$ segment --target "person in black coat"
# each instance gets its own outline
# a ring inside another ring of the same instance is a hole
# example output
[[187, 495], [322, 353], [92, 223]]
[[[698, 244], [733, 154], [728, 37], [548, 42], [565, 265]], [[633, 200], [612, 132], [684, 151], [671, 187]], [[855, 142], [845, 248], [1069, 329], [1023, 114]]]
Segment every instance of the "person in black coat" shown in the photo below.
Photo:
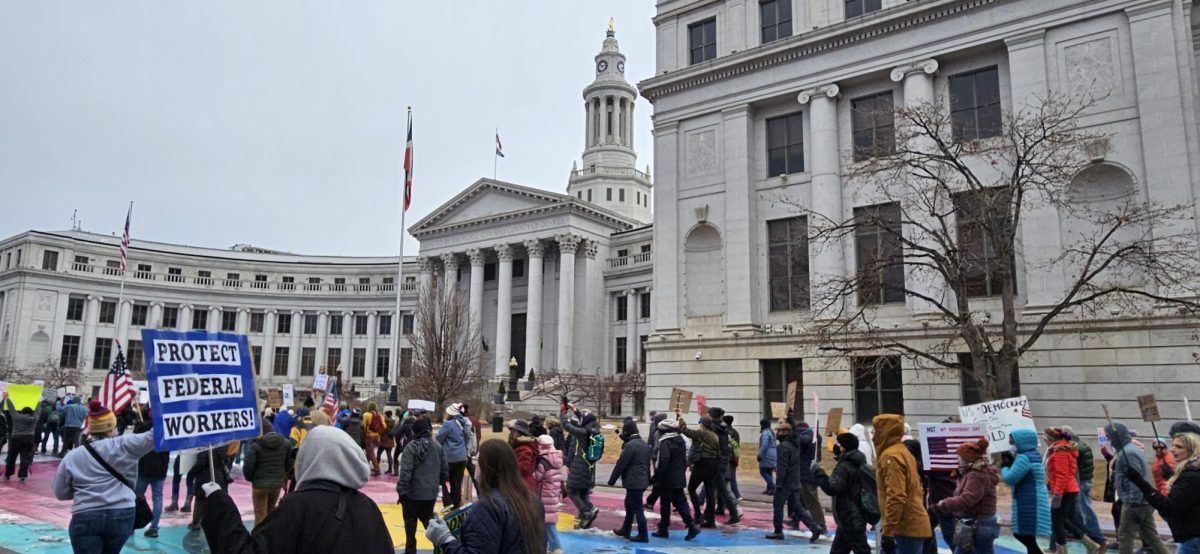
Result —
[[216, 554], [289, 554], [301, 552], [379, 554], [394, 552], [388, 529], [375, 501], [359, 491], [369, 480], [370, 467], [362, 450], [342, 431], [329, 426], [319, 426], [309, 433], [299, 451], [296, 463], [297, 489], [283, 497], [278, 506], [251, 532], [247, 531], [236, 504], [223, 489], [207, 481], [202, 487], [208, 514], [202, 522], [210, 551]]
[[834, 517], [837, 527], [830, 554], [869, 554], [871, 549], [867, 541], [866, 530], [866, 519], [863, 514], [861, 469], [866, 463], [866, 457], [858, 448], [859, 442], [857, 436], [851, 433], [841, 433], [836, 437], [837, 442], [834, 446], [834, 453], [838, 461], [832, 476], [827, 476], [819, 465], [813, 469], [815, 483], [832, 498]]
[[688, 530], [685, 540], [692, 540], [700, 533], [700, 529], [693, 519], [685, 492], [686, 485], [687, 451], [684, 439], [680, 434], [677, 422], [662, 420], [658, 423], [657, 446], [657, 461], [652, 482], [661, 499], [660, 520], [657, 530], [653, 535], [660, 538], [669, 538], [669, 531], [671, 508], [674, 506]]
[[[139, 459], [138, 470], [135, 492], [136, 496], [143, 496], [148, 486], [152, 491], [152, 519], [144, 535], [150, 538], [158, 537], [160, 517], [164, 506], [163, 501], [164, 482], [167, 477], [170, 453], [164, 452], [151, 451]], [[142, 420], [134, 425], [134, 434], [152, 431], [149, 409], [145, 409]]]
[[[228, 470], [230, 459], [228, 455], [228, 446], [224, 444], [211, 446], [212, 455], [211, 456], [216, 468], [215, 484], [225, 490], [233, 480]], [[206, 452], [201, 452], [196, 455], [196, 462], [189, 471], [187, 475], [188, 480], [198, 485], [212, 482], [209, 465], [210, 455]], [[190, 531], [201, 529], [201, 524], [204, 519], [206, 505], [205, 498], [197, 496], [195, 507], [192, 513], [192, 520], [188, 527]]]
[[[623, 432], [619, 435], [623, 442], [621, 454], [608, 480], [608, 486], [614, 486], [618, 478], [622, 479], [622, 484], [626, 491], [624, 506], [626, 513], [621, 527], [613, 533], [626, 538], [632, 542], [643, 543], [649, 542], [643, 504], [643, 495], [650, 482], [650, 465], [651, 451], [649, 446], [640, 435], [635, 420], [627, 420], [623, 425]], [[631, 536], [631, 528], [635, 518], [638, 526], [638, 534]]]
[[801, 478], [800, 473], [800, 448], [796, 436], [792, 434], [791, 424], [784, 423], [777, 426], [776, 433], [779, 444], [777, 451], [777, 477], [776, 488], [773, 498], [773, 516], [774, 532], [766, 535], [766, 539], [783, 540], [784, 536], [782, 531], [784, 507], [788, 505], [796, 517], [791, 524], [794, 529], [798, 527], [797, 521], [802, 522], [812, 533], [812, 543], [819, 539], [824, 527], [815, 522], [804, 505], [800, 501]]
[[595, 465], [586, 459], [586, 451], [591, 441], [592, 436], [600, 433], [599, 423], [594, 414], [589, 412], [583, 414], [575, 413], [580, 422], [578, 426], [569, 421], [562, 423], [572, 439], [568, 451], [563, 453], [570, 470], [566, 483], [569, 498], [577, 508], [580, 528], [588, 529], [600, 511], [590, 502], [590, 493], [595, 484]]
[[1156, 509], [1168, 523], [1174, 541], [1178, 546], [1177, 552], [1184, 554], [1200, 552], [1200, 435], [1186, 431], [1173, 433], [1171, 448], [1172, 454], [1178, 461], [1175, 472], [1169, 483], [1169, 494], [1164, 496], [1138, 471], [1127, 468], [1125, 476], [1142, 491], [1148, 503]]
[[722, 516], [728, 507], [729, 517], [726, 522], [729, 525], [734, 525], [740, 522], [741, 512], [738, 508], [738, 502], [731, 489], [729, 479], [732, 471], [731, 464], [733, 454], [730, 441], [731, 435], [731, 427], [724, 422], [725, 412], [721, 407], [709, 407], [708, 414], [712, 423], [712, 430], [718, 436], [719, 453], [716, 482], [717, 488], [717, 503], [715, 513]]

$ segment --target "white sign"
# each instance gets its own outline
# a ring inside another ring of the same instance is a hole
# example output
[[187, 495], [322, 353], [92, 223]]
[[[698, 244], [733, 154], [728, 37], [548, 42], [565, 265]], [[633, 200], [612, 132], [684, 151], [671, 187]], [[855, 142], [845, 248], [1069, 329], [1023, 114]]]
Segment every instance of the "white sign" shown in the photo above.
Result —
[[69, 395], [75, 395], [77, 392], [76, 386], [72, 385], [68, 385], [67, 387], [66, 385], [66, 393]]
[[290, 407], [295, 405], [295, 400], [294, 387], [292, 383], [287, 383], [283, 385], [283, 403], [285, 407]]
[[0, 381], [0, 396], [7, 392], [8, 384], [8, 383], [4, 381]]
[[417, 410], [417, 409], [431, 412], [435, 411], [436, 407], [435, 403], [431, 401], [412, 399], [410, 399], [407, 406], [408, 410]]
[[319, 374], [315, 377], [312, 389], [318, 391], [326, 391], [328, 384], [328, 374]]
[[961, 445], [968, 442], [975, 442], [987, 435], [984, 425], [977, 423], [956, 424], [952, 423], [941, 423], [937, 424], [921, 423], [919, 427], [922, 450], [923, 466], [926, 470], [937, 471], [951, 471], [957, 469], [958, 465], [957, 449]]
[[149, 404], [150, 400], [149, 385], [147, 380], [134, 380], [133, 382], [139, 393], [139, 404]]
[[35, 380], [34, 379], [33, 384], [39, 386], [44, 386], [45, 382], [44, 380]]
[[1037, 431], [1034, 421], [1028, 407], [1028, 399], [1024, 396], [959, 407], [960, 417], [964, 423], [979, 423], [985, 426], [989, 443], [989, 454], [1003, 452], [1009, 449], [1009, 435], [1012, 429], [1027, 429]]

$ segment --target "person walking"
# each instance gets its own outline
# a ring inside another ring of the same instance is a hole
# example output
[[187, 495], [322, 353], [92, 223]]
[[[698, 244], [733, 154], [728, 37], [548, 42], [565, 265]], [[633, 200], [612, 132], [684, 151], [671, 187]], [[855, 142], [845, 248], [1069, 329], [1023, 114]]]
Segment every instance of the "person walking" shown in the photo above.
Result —
[[381, 554], [394, 552], [387, 526], [375, 501], [359, 490], [368, 483], [370, 467], [361, 448], [348, 435], [329, 426], [320, 426], [309, 433], [296, 461], [297, 485], [295, 492], [285, 496], [271, 513], [249, 532], [243, 524], [238, 506], [221, 486], [206, 482], [201, 487], [208, 515], [203, 520], [204, 534], [210, 551], [216, 553], [249, 554], [267, 553], [288, 554], [307, 552], [330, 553]]
[[467, 513], [456, 537], [442, 519], [436, 517], [426, 529], [426, 537], [446, 554], [481, 554], [485, 553], [504, 554], [541, 554], [546, 546], [544, 519], [540, 497], [524, 486], [517, 471], [515, 454], [505, 441], [491, 438], [479, 446], [478, 470], [479, 498], [471, 511]]
[[3, 397], [3, 407], [10, 425], [11, 438], [8, 447], [4, 477], [5, 481], [9, 481], [17, 469], [17, 464], [19, 459], [19, 471], [17, 475], [21, 483], [25, 482], [28, 476], [39, 434], [39, 418], [32, 408], [27, 406], [17, 410], [6, 392]]
[[[649, 430], [647, 434], [647, 441], [651, 449], [651, 469], [655, 468], [657, 461], [659, 436], [661, 433], [659, 426], [661, 422], [666, 420], [667, 414], [651, 410], [649, 413], [650, 419], [649, 426]], [[658, 500], [661, 493], [658, 487], [652, 484], [650, 494], [646, 499], [644, 505], [646, 510], [653, 511], [654, 505]]]
[[565, 446], [564, 430], [562, 426], [560, 418], [552, 416], [545, 418], [544, 424], [546, 428], [546, 434], [550, 435], [554, 441], [555, 449], [560, 451], [566, 453]]
[[376, 457], [381, 465], [385, 459], [387, 462], [387, 468], [385, 474], [394, 476], [398, 474], [397, 457], [395, 453], [395, 439], [391, 432], [396, 424], [392, 410], [385, 410], [383, 413], [384, 430], [379, 434], [377, 445]]
[[378, 412], [376, 402], [370, 401], [367, 405], [367, 410], [362, 414], [363, 445], [368, 460], [372, 467], [371, 476], [377, 476], [381, 474], [378, 456], [378, 448], [380, 436], [386, 429], [382, 414]]
[[1037, 543], [1036, 536], [1050, 536], [1052, 529], [1045, 471], [1041, 456], [1037, 450], [1038, 437], [1035, 431], [1027, 429], [1015, 429], [1009, 434], [1010, 450], [1004, 457], [1001, 479], [1012, 488], [1012, 498], [1011, 517], [1013, 536], [1026, 547], [1027, 554], [1039, 554], [1043, 552]]
[[531, 435], [531, 429], [528, 423], [523, 420], [518, 419], [510, 422], [508, 442], [516, 455], [518, 471], [523, 481], [531, 491], [537, 492], [538, 488], [534, 475], [538, 452], [537, 440]]
[[[139, 459], [135, 491], [136, 496], [144, 496], [148, 487], [151, 491], [151, 497], [152, 519], [143, 536], [156, 539], [159, 535], [159, 524], [164, 505], [163, 490], [168, 471], [170, 456], [169, 452], [159, 452], [151, 450]], [[149, 407], [142, 409], [142, 418], [133, 426], [133, 432], [137, 434], [151, 432], [153, 427], [151, 420]]]
[[816, 456], [821, 446], [820, 438], [815, 436], [815, 432], [806, 422], [800, 421], [793, 430], [794, 439], [799, 449], [799, 468], [801, 485], [800, 497], [813, 519], [821, 525], [823, 534], [825, 526], [825, 514], [817, 493], [817, 485], [812, 470]]
[[686, 443], [680, 432], [679, 422], [665, 419], [659, 422], [658, 447], [655, 470], [651, 481], [661, 498], [660, 519], [654, 537], [669, 538], [669, 531], [672, 506], [680, 517], [688, 531], [685, 540], [691, 541], [702, 531], [693, 518], [685, 491], [687, 484], [686, 468], [688, 464]]
[[396, 488], [398, 501], [402, 505], [405, 534], [405, 554], [413, 554], [417, 553], [416, 530], [418, 520], [427, 530], [434, 511], [434, 507], [441, 484], [449, 478], [449, 469], [441, 444], [431, 438], [431, 423], [428, 418], [421, 417], [413, 423], [413, 439], [409, 441], [401, 455]]
[[[720, 454], [718, 436], [712, 429], [713, 425], [709, 416], [702, 416], [697, 427], [689, 428], [680, 416], [677, 420], [680, 433], [692, 440], [692, 444], [696, 454], [687, 458], [692, 465], [692, 471], [687, 487], [693, 509], [702, 528], [715, 528], [714, 518], [717, 490], [718, 467]], [[704, 513], [701, 517], [700, 499], [696, 493], [702, 484], [705, 491]]]
[[259, 525], [276, 506], [287, 475], [287, 467], [291, 452], [291, 444], [274, 430], [273, 424], [264, 418], [261, 423], [263, 434], [252, 443], [245, 457], [242, 469], [245, 479], [251, 483], [255, 525]]
[[785, 538], [783, 531], [785, 508], [795, 516], [790, 525], [796, 529], [801, 521], [811, 533], [810, 542], [817, 542], [824, 531], [824, 526], [814, 520], [800, 499], [800, 446], [792, 432], [792, 426], [786, 422], [776, 427], [778, 445], [777, 458], [777, 478], [773, 500], [773, 532], [764, 537], [771, 540], [781, 540]]
[[917, 462], [902, 441], [905, 429], [903, 416], [892, 414], [881, 414], [873, 418], [875, 450], [878, 454], [876, 470], [877, 474], [877, 491], [881, 513], [881, 533], [885, 551], [892, 549], [898, 554], [920, 554], [923, 550], [925, 540], [933, 536], [927, 511], [924, 506], [924, 496]]
[[84, 422], [88, 415], [88, 409], [81, 404], [79, 397], [71, 397], [63, 407], [60, 418], [62, 427], [61, 433], [62, 437], [62, 449], [56, 454], [60, 457], [64, 457], [72, 449], [79, 444], [80, 436]]
[[9, 440], [9, 434], [10, 426], [8, 417], [5, 412], [0, 406], [0, 451], [2, 451]]
[[553, 437], [544, 433], [536, 438], [539, 450], [534, 475], [543, 508], [547, 548], [548, 554], [564, 554], [557, 532], [558, 510], [563, 482], [562, 474], [563, 462], [562, 452], [555, 448]]
[[53, 437], [53, 446], [50, 452], [58, 452], [60, 441], [59, 425], [61, 417], [58, 410], [57, 400], [52, 400], [44, 399], [39, 403], [38, 410], [40, 429], [40, 453], [44, 455], [47, 451], [46, 446], [50, 438]]
[[988, 462], [987, 453], [989, 442], [985, 438], [978, 441], [962, 443], [956, 450], [958, 461], [958, 479], [953, 495], [936, 503], [933, 509], [938, 513], [956, 518], [973, 531], [970, 548], [956, 546], [952, 543], [955, 554], [993, 554], [995, 541], [1001, 531], [997, 516], [997, 486], [1000, 480], [999, 472]]
[[[623, 442], [621, 453], [608, 481], [610, 487], [614, 486], [618, 478], [622, 480], [622, 485], [626, 492], [624, 505], [625, 515], [622, 526], [613, 533], [636, 543], [644, 543], [649, 542], [646, 519], [643, 506], [643, 495], [650, 483], [650, 465], [651, 451], [649, 445], [642, 439], [635, 420], [628, 420], [623, 425], [623, 429], [619, 436]], [[631, 536], [632, 526], [636, 518], [637, 534]]]
[[740, 503], [741, 499], [740, 491], [736, 477], [737, 471], [740, 464], [740, 453], [741, 441], [740, 434], [734, 426], [734, 416], [729, 414], [725, 414], [722, 419], [728, 429], [730, 453], [728, 471], [726, 475], [726, 484], [733, 498]]
[[776, 469], [778, 442], [771, 428], [772, 420], [764, 418], [760, 422], [760, 430], [759, 445], [757, 457], [761, 476], [766, 484], [766, 490], [762, 493], [769, 496], [773, 495], [776, 486], [774, 478], [774, 474]]
[[1146, 500], [1145, 494], [1127, 476], [1132, 472], [1136, 472], [1146, 480], [1149, 470], [1142, 451], [1133, 444], [1133, 438], [1129, 430], [1123, 422], [1115, 421], [1104, 428], [1115, 451], [1114, 484], [1122, 505], [1117, 531], [1120, 554], [1132, 554], [1135, 539], [1140, 537], [1144, 547], [1154, 554], [1166, 554], [1167, 550], [1158, 535], [1154, 518], [1154, 509]]
[[589, 529], [600, 511], [590, 501], [591, 490], [595, 484], [595, 463], [588, 459], [587, 452], [592, 442], [592, 437], [600, 433], [600, 427], [595, 415], [589, 412], [581, 414], [577, 410], [575, 414], [579, 424], [568, 421], [563, 422], [563, 426], [572, 439], [572, 445], [568, 455], [569, 475], [567, 481], [568, 497], [577, 509], [579, 529]]
[[75, 552], [118, 554], [133, 533], [136, 512], [133, 482], [137, 480], [140, 459], [154, 449], [154, 434], [150, 432], [116, 436], [116, 416], [98, 401], [92, 400], [88, 412], [90, 441], [81, 448], [69, 451], [58, 466], [52, 485], [55, 497], [59, 500], [71, 500], [71, 519], [68, 527], [71, 544]]
[[1142, 474], [1128, 467], [1126, 477], [1143, 493], [1147, 502], [1162, 515], [1170, 527], [1173, 539], [1177, 546], [1176, 554], [1200, 554], [1200, 435], [1189, 431], [1173, 432], [1171, 448], [1173, 456], [1178, 462], [1175, 474], [1168, 480], [1168, 493], [1164, 494], [1145, 480]]
[[1043, 431], [1049, 444], [1045, 462], [1047, 483], [1051, 497], [1051, 515], [1052, 531], [1050, 552], [1067, 551], [1067, 536], [1080, 536], [1089, 554], [1096, 554], [1102, 548], [1088, 537], [1085, 531], [1077, 526], [1073, 516], [1078, 510], [1076, 505], [1079, 489], [1077, 479], [1078, 463], [1078, 451], [1075, 445], [1060, 427], [1048, 427]]
[[1154, 482], [1155, 487], [1162, 496], [1168, 494], [1167, 482], [1174, 474], [1176, 467], [1176, 460], [1163, 441], [1156, 439], [1152, 445], [1155, 455], [1154, 460], [1151, 466], [1151, 472]]
[[449, 472], [449, 480], [448, 487], [443, 487], [443, 503], [446, 507], [455, 508], [462, 503], [462, 484], [465, 470], [472, 452], [470, 445], [474, 443], [475, 438], [470, 421], [461, 413], [462, 405], [456, 402], [445, 409], [445, 413], [448, 418], [438, 431], [437, 440], [442, 446], [447, 460]]
[[861, 477], [862, 468], [865, 464], [865, 456], [859, 449], [859, 441], [854, 434], [846, 432], [837, 435], [833, 453], [837, 461], [832, 476], [828, 476], [819, 465], [813, 468], [814, 479], [821, 490], [831, 497], [834, 520], [837, 526], [830, 554], [869, 554], [871, 549], [867, 541], [866, 529], [867, 521], [862, 496], [863, 481]]
[[1100, 528], [1099, 521], [1094, 509], [1091, 495], [1093, 487], [1094, 469], [1094, 453], [1088, 444], [1077, 436], [1071, 427], [1065, 425], [1060, 428], [1065, 435], [1069, 436], [1078, 453], [1077, 462], [1077, 480], [1080, 490], [1077, 500], [1077, 509], [1072, 515], [1076, 526], [1084, 530], [1086, 535], [1094, 542], [1106, 549], [1107, 545], [1107, 540]]
[[740, 522], [741, 516], [737, 500], [728, 483], [733, 457], [730, 428], [724, 421], [725, 413], [722, 407], [710, 407], [707, 412], [711, 422], [711, 430], [718, 436], [718, 459], [716, 475], [714, 479], [716, 486], [716, 495], [717, 501], [715, 513], [724, 514], [728, 508], [729, 517], [726, 522], [727, 525], [734, 525]]

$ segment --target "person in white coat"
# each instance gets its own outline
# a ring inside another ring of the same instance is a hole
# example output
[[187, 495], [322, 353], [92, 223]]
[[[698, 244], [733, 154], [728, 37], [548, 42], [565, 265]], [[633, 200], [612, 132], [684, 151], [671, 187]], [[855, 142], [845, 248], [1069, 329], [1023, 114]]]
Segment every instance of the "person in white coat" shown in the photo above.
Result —
[[864, 454], [866, 459], [866, 464], [873, 466], [876, 458], [873, 443], [873, 439], [867, 428], [862, 423], [857, 423], [849, 428], [849, 432], [857, 437], [859, 441], [859, 446], [858, 450]]

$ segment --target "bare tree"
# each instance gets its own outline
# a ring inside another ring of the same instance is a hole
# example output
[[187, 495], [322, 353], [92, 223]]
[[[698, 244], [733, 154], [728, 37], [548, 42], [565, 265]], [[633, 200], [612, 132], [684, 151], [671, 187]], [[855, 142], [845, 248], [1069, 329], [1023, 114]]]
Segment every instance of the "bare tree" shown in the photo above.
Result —
[[410, 397], [434, 401], [439, 415], [447, 402], [473, 398], [482, 382], [483, 351], [478, 330], [473, 330], [460, 295], [454, 287], [437, 287], [431, 286], [422, 291], [416, 314], [415, 333], [407, 338], [414, 347], [411, 374], [398, 379], [398, 384]]
[[[892, 352], [916, 361], [919, 366], [970, 374], [984, 400], [1010, 396], [1012, 377], [1022, 356], [1036, 345], [1053, 322], [1063, 318], [1085, 323], [1120, 313], [1151, 315], [1164, 307], [1197, 314], [1198, 248], [1193, 205], [1159, 205], [1145, 200], [1133, 187], [1097, 201], [1084, 190], [1090, 172], [1100, 171], [1108, 137], [1080, 126], [1080, 119], [1094, 103], [1048, 97], [1004, 115], [996, 137], [960, 140], [955, 118], [938, 104], [889, 110], [896, 128], [895, 146], [864, 161], [844, 164], [847, 185], [872, 204], [848, 217], [818, 213], [789, 197], [780, 199], [806, 213], [810, 244], [840, 253], [856, 237], [857, 271], [849, 277], [820, 275], [810, 295], [813, 320], [821, 350], [848, 355]], [[1023, 218], [1061, 218], [1064, 231], [1059, 253], [1021, 251]], [[1017, 293], [1017, 275], [1021, 271], [1057, 271], [1066, 277], [1065, 288], [1034, 309]], [[918, 327], [887, 317], [879, 304], [904, 300], [917, 310]]]
[[547, 369], [539, 373], [539, 378], [534, 388], [534, 394], [558, 401], [564, 397], [571, 403], [583, 408], [591, 408], [602, 417], [606, 416], [613, 401], [627, 398], [634, 399], [636, 395], [645, 391], [645, 372], [634, 371], [612, 375], [601, 375], [599, 370], [564, 372], [552, 369]]
[[24, 368], [18, 367], [11, 358], [4, 358], [0, 360], [0, 381], [20, 383], [26, 381]]
[[63, 366], [60, 362], [58, 356], [49, 355], [44, 361], [33, 368], [38, 378], [44, 381], [44, 387], [56, 389], [74, 385], [81, 393], [86, 380], [84, 371], [78, 367]]

